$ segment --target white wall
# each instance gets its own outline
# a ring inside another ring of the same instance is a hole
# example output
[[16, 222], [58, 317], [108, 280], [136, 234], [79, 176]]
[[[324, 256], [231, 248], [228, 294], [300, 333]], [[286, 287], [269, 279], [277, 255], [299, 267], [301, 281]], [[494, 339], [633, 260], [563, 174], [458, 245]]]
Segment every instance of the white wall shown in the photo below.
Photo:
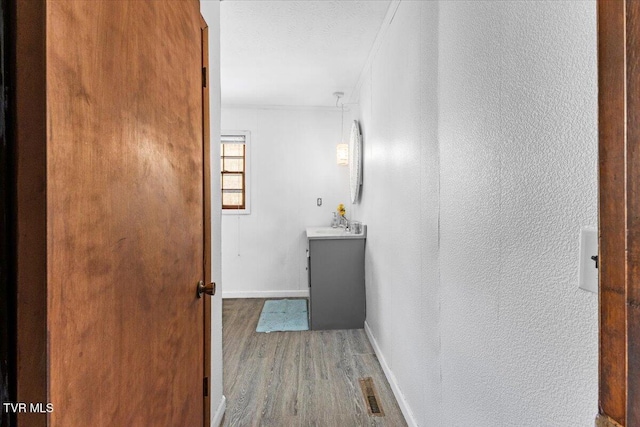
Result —
[[[219, 144], [221, 107], [220, 100], [220, 80], [219, 76], [220, 60], [220, 1], [202, 1], [201, 6], [201, 12], [208, 25], [209, 39], [209, 61], [210, 107], [211, 159], [211, 175], [214, 189], [217, 184], [220, 171], [220, 163], [217, 148]], [[218, 426], [221, 422], [225, 407], [225, 398], [223, 394], [222, 321], [222, 293], [219, 288], [216, 295], [211, 298], [211, 383], [211, 426]], [[220, 286], [222, 280], [221, 271], [221, 235], [220, 192], [213, 191], [211, 195], [211, 234], [212, 280]]]
[[[308, 295], [306, 264], [306, 227], [330, 225], [332, 214], [339, 203], [347, 203], [349, 199], [348, 180], [348, 168], [336, 164], [336, 145], [340, 139], [341, 125], [340, 110], [329, 108], [222, 108], [222, 130], [247, 130], [251, 132], [250, 173], [251, 213], [247, 215], [222, 215], [222, 280], [224, 297], [275, 297]], [[324, 200], [322, 206], [318, 207], [315, 200], [320, 197]], [[345, 134], [349, 130], [346, 123]]]
[[425, 426], [592, 426], [597, 412], [597, 295], [578, 290], [579, 227], [597, 225], [597, 120], [596, 27], [594, 2], [497, 1], [493, 2], [401, 2], [371, 65], [365, 71], [359, 99], [364, 138], [364, 184], [362, 201], [355, 213], [369, 226], [366, 257], [367, 325], [410, 423]]

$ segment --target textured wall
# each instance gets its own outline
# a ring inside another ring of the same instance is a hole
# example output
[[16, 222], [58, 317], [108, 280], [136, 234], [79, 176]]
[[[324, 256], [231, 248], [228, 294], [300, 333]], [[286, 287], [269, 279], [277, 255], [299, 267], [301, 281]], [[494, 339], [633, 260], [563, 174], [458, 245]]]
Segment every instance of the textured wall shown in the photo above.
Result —
[[[347, 203], [349, 199], [348, 168], [336, 164], [336, 145], [340, 138], [341, 118], [339, 109], [278, 109], [222, 108], [222, 130], [249, 130], [251, 134], [251, 213], [247, 215], [222, 215], [222, 267], [223, 293], [224, 297], [295, 296], [308, 291], [306, 264], [306, 227], [330, 225], [333, 212], [339, 203]], [[317, 208], [315, 200], [319, 197], [323, 198], [323, 205]]]
[[578, 290], [579, 228], [597, 225], [597, 136], [595, 6], [594, 2], [420, 2], [402, 1], [371, 67], [366, 71], [360, 93], [360, 117], [364, 133], [364, 185], [362, 202], [355, 211], [369, 226], [366, 261], [368, 325], [406, 405], [408, 415], [417, 425], [486, 426], [592, 426], [597, 409], [597, 295]]

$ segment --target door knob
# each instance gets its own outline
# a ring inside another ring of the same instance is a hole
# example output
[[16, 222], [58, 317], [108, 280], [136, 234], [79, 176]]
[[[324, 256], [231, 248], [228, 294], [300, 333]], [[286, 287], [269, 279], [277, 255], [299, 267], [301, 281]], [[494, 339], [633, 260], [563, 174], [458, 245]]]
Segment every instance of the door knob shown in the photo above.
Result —
[[213, 282], [208, 285], [205, 286], [203, 281], [199, 281], [197, 285], [197, 298], [201, 298], [203, 294], [206, 294], [211, 296], [215, 295], [216, 289], [216, 284]]

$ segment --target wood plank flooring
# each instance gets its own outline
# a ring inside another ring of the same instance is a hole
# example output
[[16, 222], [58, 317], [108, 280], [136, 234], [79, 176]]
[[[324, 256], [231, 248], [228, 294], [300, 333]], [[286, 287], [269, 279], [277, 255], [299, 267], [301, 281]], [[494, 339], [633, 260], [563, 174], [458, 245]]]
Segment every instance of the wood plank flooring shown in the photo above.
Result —
[[[303, 426], [332, 427], [380, 426], [402, 427], [407, 425], [374, 352], [363, 330], [312, 331], [256, 333], [255, 330], [265, 299], [224, 299], [223, 306], [224, 393], [227, 399], [227, 405], [223, 426], [236, 427], [263, 426], [286, 427]], [[377, 417], [369, 415], [358, 380], [363, 377], [372, 377], [376, 387], [385, 416]]]

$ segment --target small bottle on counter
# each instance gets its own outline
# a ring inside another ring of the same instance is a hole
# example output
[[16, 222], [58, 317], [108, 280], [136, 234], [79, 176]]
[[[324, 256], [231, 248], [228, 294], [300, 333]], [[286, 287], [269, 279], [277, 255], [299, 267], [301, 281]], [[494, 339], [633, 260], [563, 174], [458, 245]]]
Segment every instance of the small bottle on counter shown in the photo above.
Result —
[[335, 212], [333, 212], [333, 217], [331, 225], [332, 228], [337, 228], [338, 226], [338, 222], [337, 213]]

